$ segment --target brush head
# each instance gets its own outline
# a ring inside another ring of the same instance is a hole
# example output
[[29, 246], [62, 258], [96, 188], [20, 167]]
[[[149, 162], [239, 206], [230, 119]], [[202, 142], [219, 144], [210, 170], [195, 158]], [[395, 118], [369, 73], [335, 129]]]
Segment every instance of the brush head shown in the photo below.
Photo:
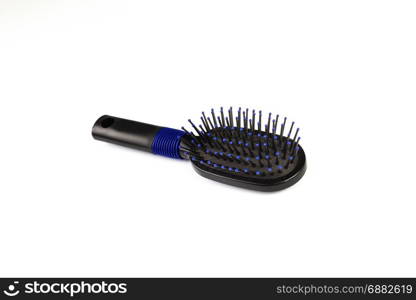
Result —
[[288, 187], [296, 183], [304, 174], [306, 170], [306, 160], [304, 151], [300, 145], [299, 128], [295, 129], [295, 123], [288, 124], [287, 118], [279, 118], [279, 114], [273, 118], [271, 113], [265, 116], [260, 112], [239, 109], [234, 115], [232, 107], [225, 113], [221, 106], [219, 116], [212, 108], [211, 116], [207, 116], [202, 111], [201, 124], [197, 126], [190, 119], [189, 122], [195, 132], [181, 128], [187, 133], [183, 138], [183, 155], [190, 159], [196, 171], [203, 176], [221, 182], [240, 187], [263, 191], [277, 191]]

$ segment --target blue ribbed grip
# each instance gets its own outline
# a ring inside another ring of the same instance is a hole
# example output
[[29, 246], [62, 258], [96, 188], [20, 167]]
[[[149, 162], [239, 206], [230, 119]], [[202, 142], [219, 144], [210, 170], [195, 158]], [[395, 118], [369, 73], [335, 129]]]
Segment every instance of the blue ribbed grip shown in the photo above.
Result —
[[179, 150], [180, 146], [181, 137], [186, 133], [184, 131], [168, 128], [161, 128], [157, 133], [154, 138], [151, 148], [152, 152], [155, 154], [173, 158], [181, 158]]

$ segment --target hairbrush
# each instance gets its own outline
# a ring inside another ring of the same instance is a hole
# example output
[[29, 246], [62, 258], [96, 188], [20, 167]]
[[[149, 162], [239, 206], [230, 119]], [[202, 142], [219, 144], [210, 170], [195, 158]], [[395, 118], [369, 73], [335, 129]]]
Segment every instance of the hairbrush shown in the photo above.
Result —
[[92, 134], [95, 139], [134, 148], [172, 158], [190, 160], [197, 173], [207, 178], [231, 185], [254, 190], [265, 191], [276, 191], [289, 187], [301, 179], [306, 170], [306, 159], [304, 151], [300, 145], [299, 128], [295, 129], [294, 122], [289, 125], [286, 118], [272, 117], [271, 112], [263, 119], [262, 112], [238, 109], [234, 114], [232, 106], [225, 113], [222, 106], [217, 116], [213, 108], [208, 116], [203, 112], [198, 126], [189, 119], [190, 128], [180, 130], [157, 126], [107, 115], [100, 117], [95, 123], [92, 129]]

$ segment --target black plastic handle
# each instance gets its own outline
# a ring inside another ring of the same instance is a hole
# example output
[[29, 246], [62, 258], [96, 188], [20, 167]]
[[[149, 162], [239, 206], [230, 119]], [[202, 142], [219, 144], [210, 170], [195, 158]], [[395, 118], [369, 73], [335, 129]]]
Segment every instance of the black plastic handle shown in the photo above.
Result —
[[92, 134], [95, 139], [132, 148], [138, 149], [143, 151], [152, 152], [152, 145], [155, 137], [162, 127], [130, 120], [129, 120], [107, 115], [103, 115], [95, 123], [92, 129]]

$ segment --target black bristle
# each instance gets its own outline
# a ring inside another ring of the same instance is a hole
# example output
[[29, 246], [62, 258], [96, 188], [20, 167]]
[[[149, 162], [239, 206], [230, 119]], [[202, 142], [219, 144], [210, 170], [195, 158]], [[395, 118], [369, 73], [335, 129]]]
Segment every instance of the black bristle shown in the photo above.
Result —
[[237, 118], [237, 126], [239, 131], [240, 131], [241, 125], [241, 107], [239, 107], [238, 114], [236, 118]]
[[262, 116], [262, 112], [260, 109], [259, 114], [258, 130], [260, 133], [261, 130]]
[[215, 127], [216, 129], [218, 126], [216, 120], [216, 115], [215, 117], [214, 109], [211, 109], [211, 112], [213, 120]]
[[286, 123], [287, 118], [285, 116], [284, 121], [281, 125], [281, 130], [279, 138], [279, 143], [282, 148], [284, 145], [284, 131]]
[[221, 121], [222, 127], [225, 127], [225, 122], [223, 110], [223, 107], [221, 107], [220, 110], [221, 115], [221, 119], [222, 123]]
[[219, 116], [217, 117], [218, 123], [222, 129], [224, 126], [224, 125], [222, 121]]
[[275, 136], [277, 128], [279, 119], [279, 115], [277, 113], [275, 120], [275, 124], [273, 129], [273, 133]]
[[269, 137], [269, 135], [270, 131], [269, 133], [270, 127], [271, 117], [271, 113], [269, 113], [267, 127], [266, 132], [267, 130], [267, 134]]
[[230, 107], [229, 112], [229, 118], [230, 122], [229, 126], [232, 127], [234, 127], [233, 120], [233, 116], [232, 107]]
[[201, 119], [204, 124], [204, 125], [207, 129], [208, 131], [210, 130], [209, 125], [207, 119], [207, 117], [206, 117], [204, 112], [202, 112], [202, 116]]
[[255, 125], [256, 113], [254, 109], [252, 111], [252, 124], [251, 129], [253, 133], [255, 129]]
[[298, 127], [295, 133], [295, 135], [292, 141], [290, 152], [292, 152], [292, 151], [294, 147], [294, 145], [298, 135], [300, 129]]
[[203, 117], [199, 118], [201, 119], [202, 124], [204, 127], [206, 131], [207, 132], [211, 131], [210, 130], [209, 126], [205, 119]]

